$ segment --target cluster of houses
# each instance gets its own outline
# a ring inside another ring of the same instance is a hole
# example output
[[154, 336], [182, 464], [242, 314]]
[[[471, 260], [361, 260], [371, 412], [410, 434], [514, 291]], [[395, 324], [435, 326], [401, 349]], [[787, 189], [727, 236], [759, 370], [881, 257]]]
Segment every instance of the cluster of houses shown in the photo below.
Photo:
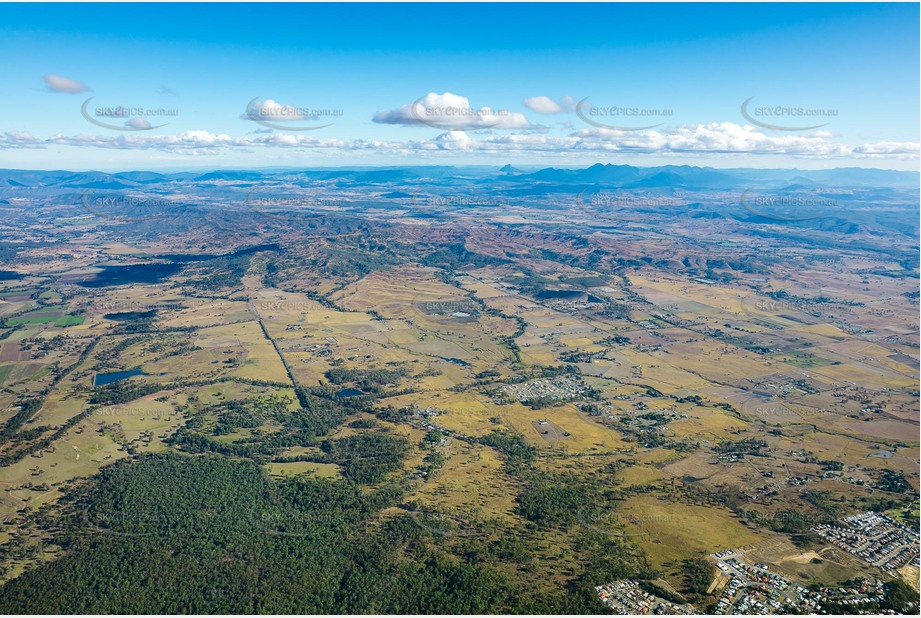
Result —
[[502, 389], [504, 396], [524, 402], [543, 399], [565, 401], [581, 398], [587, 391], [587, 387], [579, 380], [571, 377], [540, 378], [519, 384], [506, 385]]
[[756, 614], [763, 615], [781, 613], [787, 613], [788, 595], [784, 594], [790, 588], [791, 582], [784, 577], [773, 572], [764, 564], [750, 564], [735, 556], [733, 550], [726, 550], [713, 555], [717, 560], [717, 566], [723, 574], [729, 578], [714, 609], [714, 614]]
[[725, 550], [712, 555], [717, 561], [717, 566], [729, 580], [723, 589], [713, 612], [718, 615], [824, 614], [839, 613], [841, 606], [849, 606], [848, 614], [880, 613], [879, 604], [883, 601], [885, 593], [883, 581], [864, 579], [850, 586], [814, 588], [800, 585], [781, 575], [771, 571], [767, 565], [758, 563], [750, 564], [734, 554], [736, 550]]
[[698, 613], [693, 606], [674, 603], [657, 596], [646, 591], [635, 580], [619, 580], [603, 585], [596, 586], [595, 589], [601, 601], [617, 615], [690, 615]]
[[917, 565], [919, 561], [919, 534], [884, 515], [870, 511], [846, 517], [841, 520], [844, 525], [822, 524], [815, 526], [812, 530], [834, 545], [885, 571], [899, 568], [911, 562]]

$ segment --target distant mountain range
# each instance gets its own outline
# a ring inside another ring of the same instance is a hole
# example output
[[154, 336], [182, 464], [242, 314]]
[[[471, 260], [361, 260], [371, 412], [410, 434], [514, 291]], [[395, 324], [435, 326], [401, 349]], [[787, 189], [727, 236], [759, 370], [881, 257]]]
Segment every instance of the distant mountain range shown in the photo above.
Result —
[[418, 166], [344, 169], [260, 171], [246, 170], [219, 170], [208, 172], [159, 173], [148, 171], [134, 171], [117, 173], [57, 171], [0, 170], [0, 187], [56, 187], [70, 189], [129, 189], [153, 184], [176, 183], [235, 183], [284, 182], [296, 185], [304, 185], [319, 181], [354, 186], [410, 184], [414, 183], [489, 182], [498, 184], [525, 184], [546, 189], [556, 185], [633, 189], [729, 190], [747, 188], [758, 188], [812, 190], [837, 187], [903, 189], [919, 189], [919, 173], [901, 171], [861, 168], [842, 168], [822, 170], [734, 168], [730, 169], [670, 165], [654, 167], [640, 167], [599, 163], [583, 169], [546, 168], [530, 173], [509, 165], [493, 167]]

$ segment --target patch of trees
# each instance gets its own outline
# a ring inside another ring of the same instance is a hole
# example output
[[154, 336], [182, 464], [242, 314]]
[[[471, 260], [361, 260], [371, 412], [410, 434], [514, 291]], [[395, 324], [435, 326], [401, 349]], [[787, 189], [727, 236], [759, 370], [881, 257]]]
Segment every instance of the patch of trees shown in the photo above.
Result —
[[349, 423], [349, 427], [357, 429], [368, 429], [376, 427], [378, 424], [375, 419], [365, 418], [361, 418], [363, 419], [358, 419]]
[[117, 359], [123, 351], [132, 346], [150, 340], [150, 335], [137, 335], [139, 336], [127, 337], [123, 339], [96, 354], [97, 361], [103, 363]]
[[559, 405], [566, 401], [565, 399], [548, 395], [544, 395], [542, 396], [529, 398], [521, 401], [521, 403], [529, 407], [534, 410], [538, 410]]
[[0, 433], [0, 444], [9, 440], [23, 424], [35, 414], [40, 409], [43, 404], [43, 398], [36, 398], [23, 401], [20, 405], [20, 411], [8, 420]]
[[114, 405], [129, 402], [164, 389], [164, 385], [139, 382], [127, 381], [124, 380], [95, 388], [92, 395], [87, 402], [91, 404]]
[[542, 527], [549, 527], [587, 523], [596, 519], [594, 515], [598, 508], [597, 496], [579, 476], [535, 475], [528, 488], [517, 497], [517, 509], [520, 515]]
[[28, 455], [35, 453], [43, 449], [48, 448], [65, 435], [78, 423], [83, 420], [96, 409], [94, 408], [87, 408], [69, 419], [53, 433], [45, 437], [30, 443], [24, 448], [12, 453], [5, 453], [0, 459], [0, 467], [10, 465], [19, 461]]
[[896, 470], [883, 470], [882, 474], [877, 483], [877, 486], [880, 490], [892, 493], [904, 493], [909, 491], [911, 487], [903, 475]]
[[643, 552], [624, 538], [615, 537], [592, 531], [583, 531], [577, 539], [575, 547], [584, 557], [584, 571], [580, 580], [588, 583], [607, 582], [617, 579], [653, 580], [658, 576], [655, 570], [649, 565]]
[[288, 420], [291, 414], [288, 407], [291, 401], [288, 397], [271, 396], [262, 398], [256, 397], [222, 402], [205, 410], [218, 414], [211, 435], [225, 435], [233, 432], [240, 428], [259, 428], [268, 416], [280, 420]]
[[389, 473], [400, 469], [402, 461], [409, 451], [410, 445], [408, 441], [401, 437], [377, 433], [364, 433], [344, 438], [323, 442], [322, 449], [327, 455], [327, 460], [342, 467], [344, 477], [359, 484], [373, 484], [379, 482]]
[[537, 452], [536, 448], [528, 444], [520, 434], [507, 431], [496, 430], [478, 439], [480, 443], [496, 449], [505, 455], [507, 466], [511, 471], [515, 471], [530, 463], [536, 458]]
[[199, 267], [186, 268], [186, 273], [189, 277], [188, 284], [199, 291], [213, 291], [231, 287], [239, 289], [242, 285], [242, 278], [249, 268], [252, 256], [250, 253], [238, 253], [219, 257], [205, 262]]
[[908, 584], [900, 579], [895, 579], [885, 584], [885, 592], [883, 600], [880, 604], [881, 609], [910, 614], [913, 613], [911, 608], [918, 609], [919, 601], [918, 593]]
[[[89, 484], [66, 494], [61, 511], [42, 513], [37, 522], [65, 552], [61, 557], [34, 567], [0, 587], [0, 611], [6, 613], [61, 614], [359, 614], [372, 613], [417, 614], [540, 614], [603, 613], [603, 607], [591, 593], [591, 582], [648, 574], [648, 567], [636, 550], [616, 540], [587, 536], [578, 540], [580, 571], [567, 587], [547, 589], [546, 582], [505, 567], [499, 549], [475, 552], [479, 542], [451, 548], [410, 515], [389, 517], [369, 526], [380, 511], [401, 501], [402, 491], [389, 485], [367, 493], [348, 481], [297, 477], [273, 482], [253, 463], [212, 456], [148, 455], [106, 467]], [[519, 546], [513, 555], [534, 551]]]
[[359, 409], [360, 403], [355, 401], [356, 398], [340, 399], [335, 396], [336, 391], [327, 387], [298, 387], [295, 391], [301, 409], [293, 411], [276, 413], [276, 419], [284, 425], [301, 429], [312, 433], [317, 436], [323, 436], [343, 422], [349, 414]]
[[485, 370], [480, 372], [475, 375], [475, 378], [479, 380], [484, 380], [489, 378], [500, 377], [501, 373], [495, 370]]
[[738, 441], [724, 441], [715, 446], [715, 450], [720, 453], [727, 454], [747, 454], [761, 456], [765, 455], [763, 452], [768, 446], [766, 441], [754, 438], [746, 438]]
[[232, 443], [222, 442], [203, 434], [196, 432], [184, 427], [179, 429], [171, 436], [166, 441], [168, 445], [180, 448], [189, 453], [199, 454], [204, 453], [215, 453], [224, 455], [251, 458], [256, 458], [260, 455], [270, 455], [277, 449], [265, 444], [258, 444]]
[[701, 558], [695, 559], [687, 559], [681, 562], [681, 573], [686, 589], [693, 594], [701, 596], [705, 595], [713, 579], [713, 569], [709, 562]]
[[[305, 265], [309, 267], [311, 271], [320, 273], [327, 276], [345, 278], [361, 278], [373, 272], [380, 271], [402, 263], [405, 261], [389, 252], [363, 250], [351, 244], [350, 246], [321, 246], [319, 257], [305, 260]], [[334, 240], [344, 240], [340, 238]]]
[[349, 383], [354, 383], [356, 387], [365, 390], [379, 390], [380, 386], [399, 382], [401, 378], [407, 374], [405, 368], [391, 369], [350, 369], [335, 367], [326, 372], [327, 379], [332, 383], [338, 385]]
[[500, 258], [469, 251], [463, 242], [443, 246], [422, 258], [421, 262], [423, 266], [435, 267], [450, 271], [469, 266], [477, 268], [500, 265], [509, 263], [508, 259]]

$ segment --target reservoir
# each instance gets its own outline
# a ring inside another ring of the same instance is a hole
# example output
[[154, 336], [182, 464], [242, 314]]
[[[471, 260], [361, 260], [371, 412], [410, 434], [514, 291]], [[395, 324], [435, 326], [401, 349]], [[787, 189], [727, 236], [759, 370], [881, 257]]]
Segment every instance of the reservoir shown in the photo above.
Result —
[[107, 373], [95, 374], [93, 386], [101, 386], [109, 384], [137, 375], [144, 375], [144, 372], [139, 368], [129, 370]]

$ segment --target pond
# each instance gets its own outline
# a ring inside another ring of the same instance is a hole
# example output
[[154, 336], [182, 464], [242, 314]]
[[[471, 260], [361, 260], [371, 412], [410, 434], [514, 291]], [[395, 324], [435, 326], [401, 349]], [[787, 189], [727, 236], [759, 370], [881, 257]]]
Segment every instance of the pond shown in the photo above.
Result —
[[357, 389], [351, 388], [347, 388], [341, 390], [336, 393], [336, 397], [343, 398], [359, 396], [366, 394], [362, 391]]
[[130, 370], [96, 374], [94, 378], [94, 386], [101, 386], [113, 383], [137, 375], [145, 375], [143, 371], [139, 368], [135, 368]]

